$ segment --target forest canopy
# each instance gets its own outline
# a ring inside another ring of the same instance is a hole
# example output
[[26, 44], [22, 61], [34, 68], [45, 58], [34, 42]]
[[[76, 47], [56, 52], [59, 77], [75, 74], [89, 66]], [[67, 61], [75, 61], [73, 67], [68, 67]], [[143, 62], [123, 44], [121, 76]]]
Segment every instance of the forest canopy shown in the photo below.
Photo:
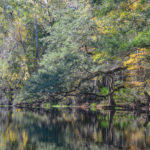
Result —
[[136, 101], [144, 102], [145, 96], [149, 95], [150, 86], [149, 82], [150, 80], [149, 76], [150, 58], [150, 4], [148, 0], [16, 0], [1, 0], [0, 3], [0, 87], [2, 95], [6, 94], [9, 104], [30, 103], [37, 104], [50, 103], [66, 103], [73, 104], [86, 102], [90, 103], [94, 102], [99, 103], [103, 100], [112, 105], [119, 103], [132, 103]]

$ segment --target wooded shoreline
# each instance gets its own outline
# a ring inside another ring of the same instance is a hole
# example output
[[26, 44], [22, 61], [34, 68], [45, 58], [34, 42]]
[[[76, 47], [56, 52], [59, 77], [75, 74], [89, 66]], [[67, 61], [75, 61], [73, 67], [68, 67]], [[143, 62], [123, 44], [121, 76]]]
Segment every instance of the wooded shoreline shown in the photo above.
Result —
[[5, 0], [1, 0], [0, 3], [0, 100], [0, 104], [7, 105], [31, 107], [47, 107], [55, 105], [65, 106], [94, 107], [102, 105], [109, 108], [118, 108], [135, 110], [142, 109], [149, 109], [150, 97], [150, 4], [148, 0], [93, 0], [46, 0], [19, 0], [15, 1]]

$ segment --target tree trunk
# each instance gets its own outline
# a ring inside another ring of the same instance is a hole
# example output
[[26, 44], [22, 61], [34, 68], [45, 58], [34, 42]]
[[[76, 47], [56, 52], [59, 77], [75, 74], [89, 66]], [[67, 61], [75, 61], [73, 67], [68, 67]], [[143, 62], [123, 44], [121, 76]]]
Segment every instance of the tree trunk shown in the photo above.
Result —
[[38, 37], [37, 24], [37, 18], [35, 18], [36, 31], [36, 57], [38, 60], [38, 54], [39, 56], [38, 52], [39, 54], [38, 49]]
[[[107, 79], [108, 86], [109, 90], [109, 93], [112, 93], [113, 91], [113, 77], [110, 77], [110, 75]], [[112, 105], [110, 106], [115, 105], [116, 105], [115, 101], [113, 97], [113, 94], [110, 94], [109, 99], [109, 105]]]
[[150, 96], [147, 91], [144, 91], [144, 93], [147, 99], [147, 110], [149, 110], [150, 97]]

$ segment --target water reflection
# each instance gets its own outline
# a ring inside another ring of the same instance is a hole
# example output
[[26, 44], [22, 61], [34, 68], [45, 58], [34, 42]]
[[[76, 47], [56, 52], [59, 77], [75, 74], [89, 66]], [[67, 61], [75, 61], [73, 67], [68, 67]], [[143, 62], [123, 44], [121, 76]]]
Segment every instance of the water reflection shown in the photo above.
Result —
[[0, 109], [0, 150], [116, 150], [120, 149], [141, 150], [150, 149], [150, 118], [149, 114], [136, 114], [124, 112], [106, 111], [102, 112], [98, 111], [93, 112], [76, 109], [63, 109], [59, 110], [53, 109], [46, 112], [42, 110], [37, 112], [25, 111], [19, 109], [15, 110]]

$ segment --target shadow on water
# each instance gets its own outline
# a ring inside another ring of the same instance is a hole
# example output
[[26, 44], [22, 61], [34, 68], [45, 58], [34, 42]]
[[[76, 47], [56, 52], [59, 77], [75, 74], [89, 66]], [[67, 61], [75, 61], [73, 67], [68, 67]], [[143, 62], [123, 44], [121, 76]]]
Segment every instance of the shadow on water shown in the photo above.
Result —
[[4, 108], [0, 110], [0, 149], [3, 150], [118, 150], [122, 149], [139, 150], [143, 150], [150, 149], [150, 113], [145, 113], [143, 114], [139, 113], [115, 111], [114, 110], [101, 112], [99, 111], [87, 111], [79, 109], [51, 109], [46, 111], [42, 110], [30, 111], [18, 109], [15, 110], [11, 109]]

